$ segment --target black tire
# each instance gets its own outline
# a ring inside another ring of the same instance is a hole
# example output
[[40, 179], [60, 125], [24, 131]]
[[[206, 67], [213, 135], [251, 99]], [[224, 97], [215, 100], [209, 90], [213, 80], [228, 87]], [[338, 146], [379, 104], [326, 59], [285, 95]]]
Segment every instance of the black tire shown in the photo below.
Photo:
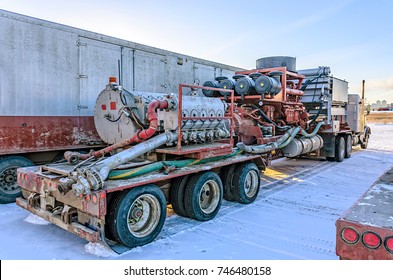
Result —
[[233, 181], [234, 191], [233, 189], [233, 194], [236, 201], [243, 204], [247, 204], [251, 203], [255, 200], [258, 195], [260, 187], [260, 171], [257, 166], [253, 163], [246, 163], [237, 167], [234, 172]]
[[235, 200], [233, 194], [233, 184], [232, 184], [234, 172], [237, 166], [236, 164], [231, 164], [233, 165], [226, 166], [221, 169], [220, 173], [220, 177], [223, 184], [223, 190], [224, 188], [223, 194], [223, 198], [228, 201], [233, 201]]
[[362, 142], [361, 141], [361, 145], [360, 145], [362, 149], [367, 149], [369, 138], [371, 133], [371, 129], [370, 128], [366, 126], [365, 129], [364, 134], [365, 132], [365, 136]]
[[345, 152], [344, 157], [346, 158], [350, 158], [352, 153], [353, 140], [351, 135], [346, 135], [345, 138]]
[[345, 141], [343, 137], [341, 136], [337, 136], [335, 140], [335, 159], [337, 162], [341, 162], [344, 160], [345, 152]]
[[189, 217], [199, 221], [206, 221], [210, 220], [215, 217], [221, 207], [223, 195], [223, 189], [222, 182], [218, 174], [214, 172], [209, 171], [207, 172], [194, 174], [190, 179], [187, 185], [185, 192], [185, 206], [187, 213]]
[[153, 241], [161, 231], [165, 221], [166, 215], [166, 201], [163, 193], [156, 185], [147, 185], [145, 186], [137, 187], [113, 197], [112, 201], [108, 208], [107, 221], [107, 227], [108, 237], [112, 237], [116, 241], [130, 248], [147, 244]]
[[0, 160], [0, 203], [2, 204], [15, 202], [16, 198], [21, 196], [22, 192], [20, 188], [17, 183], [17, 174], [16, 170], [20, 167], [25, 167], [32, 166], [33, 162], [24, 157], [20, 156], [11, 156], [9, 157], [5, 157]]
[[179, 178], [175, 178], [172, 184], [170, 191], [170, 201], [172, 205], [172, 207], [176, 214], [177, 214], [184, 217], [188, 217], [187, 211], [186, 211], [184, 202], [185, 192], [186, 187], [190, 177], [190, 175], [186, 175]]

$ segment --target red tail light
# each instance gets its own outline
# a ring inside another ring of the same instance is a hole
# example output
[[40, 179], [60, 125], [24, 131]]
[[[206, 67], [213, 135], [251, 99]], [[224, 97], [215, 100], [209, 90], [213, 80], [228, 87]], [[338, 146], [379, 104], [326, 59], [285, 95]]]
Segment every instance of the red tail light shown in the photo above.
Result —
[[390, 236], [386, 238], [384, 244], [385, 248], [389, 253], [393, 254], [393, 236]]
[[363, 244], [367, 247], [371, 249], [375, 249], [381, 246], [382, 241], [380, 237], [380, 236], [375, 233], [370, 231], [366, 231], [365, 233], [364, 231], [362, 238]]
[[341, 236], [344, 241], [350, 244], [354, 244], [358, 242], [359, 240], [359, 235], [355, 229], [349, 227], [345, 227], [341, 232]]

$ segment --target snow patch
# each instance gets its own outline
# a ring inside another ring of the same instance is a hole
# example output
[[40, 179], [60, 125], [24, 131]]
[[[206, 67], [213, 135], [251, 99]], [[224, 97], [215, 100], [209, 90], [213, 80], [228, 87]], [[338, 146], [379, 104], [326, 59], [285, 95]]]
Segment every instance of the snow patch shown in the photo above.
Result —
[[364, 200], [368, 200], [374, 198], [374, 196], [373, 195], [369, 195], [365, 197], [364, 196]]
[[393, 191], [393, 185], [382, 184], [381, 186], [380, 184], [380, 187], [390, 191]]
[[366, 206], [377, 206], [375, 204], [365, 203], [360, 203], [357, 205]]
[[110, 249], [104, 245], [100, 243], [96, 242], [98, 243], [89, 242], [89, 243], [85, 245], [85, 251], [90, 254], [100, 257], [113, 257], [118, 255], [115, 253]]
[[23, 221], [25, 221], [32, 224], [41, 225], [48, 225], [51, 223], [42, 218], [33, 214], [31, 214]]

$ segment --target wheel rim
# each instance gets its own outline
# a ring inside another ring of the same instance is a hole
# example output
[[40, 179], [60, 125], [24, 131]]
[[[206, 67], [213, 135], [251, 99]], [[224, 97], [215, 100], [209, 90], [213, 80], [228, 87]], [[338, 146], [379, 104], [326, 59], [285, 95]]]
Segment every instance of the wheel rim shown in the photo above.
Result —
[[15, 167], [11, 167], [7, 168], [0, 173], [0, 188], [4, 193], [9, 194], [14, 194], [19, 192], [20, 190], [19, 186], [17, 184], [17, 173], [16, 171], [18, 167], [14, 166]]
[[259, 185], [259, 178], [257, 173], [255, 170], [251, 170], [246, 176], [244, 186], [244, 192], [247, 197], [252, 198], [257, 193]]
[[202, 187], [200, 193], [199, 198], [199, 204], [200, 208], [204, 213], [209, 214], [213, 212], [217, 207], [219, 203], [220, 199], [220, 188], [217, 182], [213, 180], [209, 180], [205, 182], [205, 183]]
[[131, 206], [128, 212], [127, 218], [128, 220], [128, 228], [131, 233], [135, 236], [141, 238], [145, 237], [152, 233], [155, 229], [159, 223], [160, 217], [161, 208], [160, 204], [158, 200], [155, 196], [148, 194], [143, 194], [136, 199]]

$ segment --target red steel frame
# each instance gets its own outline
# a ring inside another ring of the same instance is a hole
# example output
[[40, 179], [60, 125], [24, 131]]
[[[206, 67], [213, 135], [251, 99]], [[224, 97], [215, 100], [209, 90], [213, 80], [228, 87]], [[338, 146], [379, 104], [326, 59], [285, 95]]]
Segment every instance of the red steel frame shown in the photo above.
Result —
[[[199, 89], [203, 89], [217, 91], [217, 88], [186, 84], [179, 84], [178, 100], [178, 124], [178, 135], [176, 149], [157, 149], [156, 151], [159, 153], [180, 155], [184, 155], [188, 157], [195, 158], [203, 158], [216, 156], [228, 154], [232, 153], [232, 149], [234, 146], [233, 134], [234, 126], [234, 90], [224, 89], [219, 89], [222, 91], [229, 92], [231, 97], [229, 116], [215, 117], [183, 117], [182, 111], [183, 103], [183, 88]], [[186, 148], [181, 144], [182, 136], [181, 128], [183, 120], [215, 120], [213, 119], [221, 120], [228, 119], [230, 122], [230, 137], [229, 141], [225, 140], [226, 139], [216, 141], [221, 144], [220, 146], [207, 144], [203, 145], [199, 145], [197, 144], [190, 147], [192, 148]], [[226, 144], [222, 142], [227, 141]]]

